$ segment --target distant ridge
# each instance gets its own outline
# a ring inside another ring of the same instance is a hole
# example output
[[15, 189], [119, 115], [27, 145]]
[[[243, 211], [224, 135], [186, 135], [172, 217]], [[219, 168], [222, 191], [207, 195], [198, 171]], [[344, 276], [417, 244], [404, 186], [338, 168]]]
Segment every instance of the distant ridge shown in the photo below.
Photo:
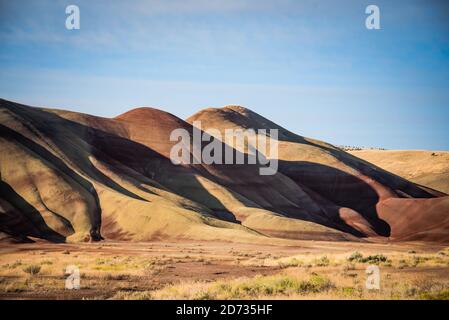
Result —
[[352, 154], [415, 183], [429, 187], [440, 191], [449, 194], [449, 151], [404, 150], [360, 150], [351, 152]]

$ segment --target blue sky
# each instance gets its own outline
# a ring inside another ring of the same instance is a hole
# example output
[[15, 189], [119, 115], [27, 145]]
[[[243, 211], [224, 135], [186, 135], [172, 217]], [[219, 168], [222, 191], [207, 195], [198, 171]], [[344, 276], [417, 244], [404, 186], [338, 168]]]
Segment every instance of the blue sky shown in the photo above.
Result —
[[[391, 149], [420, 149], [449, 150], [449, 1], [426, 1], [344, 1], [244, 0], [102, 1], [0, 0], [0, 97], [28, 104], [60, 108], [109, 117], [117, 115], [137, 106], [153, 106], [185, 118], [203, 108], [236, 104], [245, 106], [299, 134], [338, 144], [380, 147]], [[65, 7], [71, 4], [79, 5], [81, 15], [81, 29], [68, 31], [65, 27]], [[365, 25], [365, 9], [371, 3], [380, 7], [381, 30], [366, 30]]]

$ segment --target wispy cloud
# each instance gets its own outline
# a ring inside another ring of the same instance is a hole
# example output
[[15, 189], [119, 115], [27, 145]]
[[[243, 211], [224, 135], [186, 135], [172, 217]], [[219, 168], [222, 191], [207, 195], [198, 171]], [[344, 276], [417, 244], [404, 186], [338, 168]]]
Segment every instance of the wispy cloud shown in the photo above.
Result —
[[[312, 0], [176, 0], [166, 1], [60, 0], [10, 1], [0, 0], [0, 96], [27, 103], [74, 108], [89, 113], [112, 116], [136, 105], [157, 105], [184, 117], [204, 106], [217, 106], [231, 103], [248, 105], [296, 131], [336, 142], [358, 144], [350, 134], [364, 124], [365, 140], [391, 141], [386, 131], [379, 135], [377, 126], [395, 122], [388, 117], [394, 117], [406, 134], [417, 135], [417, 126], [427, 127], [439, 145], [449, 148], [447, 130], [442, 122], [448, 118], [449, 48], [449, 24], [442, 9], [447, 8], [447, 1], [431, 0], [425, 6], [418, 0], [394, 1], [378, 0], [377, 4], [381, 7], [382, 31], [370, 32], [364, 27], [365, 7], [370, 1], [349, 0], [336, 2]], [[65, 7], [70, 4], [78, 4], [81, 11], [81, 31], [65, 30]], [[335, 120], [346, 122], [348, 128], [335, 125]], [[321, 119], [322, 123], [313, 130], [311, 125]], [[386, 146], [376, 141], [376, 146]]]

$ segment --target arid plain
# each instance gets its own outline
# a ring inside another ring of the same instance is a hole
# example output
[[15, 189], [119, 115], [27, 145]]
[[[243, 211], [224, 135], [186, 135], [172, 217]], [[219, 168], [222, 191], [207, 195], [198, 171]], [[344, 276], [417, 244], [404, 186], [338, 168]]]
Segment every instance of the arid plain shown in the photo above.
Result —
[[[288, 245], [260, 245], [213, 241], [201, 242], [153, 242], [135, 243], [113, 242], [74, 244], [57, 244], [41, 243], [0, 246], [0, 298], [5, 299], [449, 299], [449, 247], [417, 243], [385, 244], [345, 242], [302, 241], [297, 240]], [[65, 271], [68, 265], [76, 265], [81, 271], [80, 290], [67, 290], [64, 285], [68, 276]], [[367, 279], [366, 267], [374, 264], [380, 267], [380, 290], [367, 290], [365, 283]], [[32, 275], [30, 269], [39, 271]]]

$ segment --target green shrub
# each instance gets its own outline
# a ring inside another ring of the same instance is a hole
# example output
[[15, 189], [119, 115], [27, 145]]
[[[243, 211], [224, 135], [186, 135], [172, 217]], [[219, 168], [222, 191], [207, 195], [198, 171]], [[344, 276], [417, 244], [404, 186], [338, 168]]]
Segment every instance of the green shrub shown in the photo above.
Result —
[[371, 263], [375, 264], [384, 263], [388, 262], [388, 258], [382, 254], [370, 255], [366, 257], [365, 257], [360, 253], [356, 251], [351, 254], [347, 259], [350, 262], [369, 263]]
[[354, 252], [346, 259], [350, 262], [361, 262], [361, 259], [363, 259], [363, 255], [357, 251]]
[[371, 263], [378, 264], [382, 262], [387, 262], [388, 258], [385, 256], [381, 254], [376, 254], [378, 255], [371, 255], [367, 257], [361, 259], [361, 262], [366, 263]]

